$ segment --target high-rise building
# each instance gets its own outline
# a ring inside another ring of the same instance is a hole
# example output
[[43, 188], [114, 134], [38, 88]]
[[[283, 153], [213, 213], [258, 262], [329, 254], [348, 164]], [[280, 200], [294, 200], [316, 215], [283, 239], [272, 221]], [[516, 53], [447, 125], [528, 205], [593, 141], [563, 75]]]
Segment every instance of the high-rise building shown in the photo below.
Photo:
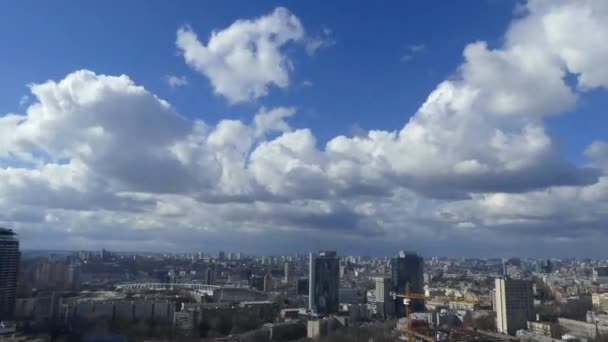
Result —
[[296, 285], [296, 291], [298, 295], [309, 295], [309, 279], [307, 278], [301, 278], [297, 280]]
[[66, 282], [68, 285], [70, 290], [76, 292], [80, 291], [80, 283], [81, 269], [81, 265], [77, 263], [71, 263], [68, 267], [67, 278]]
[[54, 290], [58, 290], [62, 291], [69, 290], [73, 290], [77, 291], [78, 289], [74, 287], [74, 283], [80, 281], [80, 265], [75, 263], [68, 263], [64, 260], [59, 260], [51, 258], [47, 258], [36, 263], [34, 275], [34, 285], [37, 289]]
[[393, 317], [395, 313], [394, 306], [394, 300], [390, 294], [392, 286], [391, 278], [380, 277], [376, 278], [375, 289], [376, 307], [378, 316], [382, 318], [386, 318]]
[[270, 272], [268, 272], [264, 275], [263, 284], [263, 291], [266, 292], [270, 292], [272, 289], [273, 288], [272, 283], [272, 277]]
[[287, 261], [284, 264], [284, 283], [290, 283], [291, 279], [291, 269], [292, 267], [291, 262]]
[[322, 251], [317, 254], [310, 253], [309, 276], [309, 309], [320, 314], [326, 314], [337, 313], [339, 308], [339, 274], [340, 268], [339, 259], [334, 251]]
[[112, 253], [104, 249], [102, 249], [101, 254], [102, 263], [103, 262], [110, 262], [112, 258]]
[[593, 281], [601, 284], [605, 284], [608, 283], [608, 267], [604, 266], [605, 267], [593, 267], [592, 272], [592, 277]]
[[206, 284], [209, 285], [214, 285], [216, 280], [214, 279], [216, 279], [215, 275], [216, 275], [215, 267], [212, 265], [210, 265], [206, 270]]
[[226, 258], [226, 253], [223, 251], [219, 251], [218, 254], [218, 260], [220, 261], [224, 261]]
[[257, 275], [252, 275], [249, 280], [250, 286], [251, 287], [259, 291], [263, 291], [264, 287], [264, 277]]
[[[391, 259], [392, 290], [400, 294], [404, 294], [409, 286], [410, 293], [419, 294], [424, 293], [423, 270], [423, 258], [412, 252], [401, 251], [397, 257]], [[397, 317], [405, 317], [406, 311], [404, 303], [402, 298], [397, 298], [393, 300], [394, 304], [395, 313]], [[412, 312], [424, 311], [424, 300], [411, 300], [410, 304]]]
[[537, 265], [537, 272], [542, 273], [552, 273], [553, 271], [553, 265], [550, 259], [545, 259], [543, 260], [538, 262]]
[[16, 234], [10, 229], [0, 227], [0, 321], [12, 319], [14, 311], [19, 261], [19, 243]]
[[534, 320], [534, 310], [532, 286], [531, 282], [526, 280], [520, 280], [505, 278], [497, 278], [495, 281], [495, 308], [497, 316], [497, 331], [511, 335], [515, 335], [516, 331], [520, 329], [526, 329], [526, 322]]

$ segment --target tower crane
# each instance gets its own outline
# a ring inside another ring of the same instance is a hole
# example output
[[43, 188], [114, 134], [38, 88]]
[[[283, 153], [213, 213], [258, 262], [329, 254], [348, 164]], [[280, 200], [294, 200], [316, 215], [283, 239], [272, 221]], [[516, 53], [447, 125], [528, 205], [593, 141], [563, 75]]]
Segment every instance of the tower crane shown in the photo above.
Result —
[[404, 294], [400, 294], [391, 290], [390, 295], [394, 298], [392, 299], [402, 298], [406, 309], [407, 329], [406, 334], [408, 342], [414, 342], [414, 337], [412, 328], [411, 311], [411, 299], [426, 300], [445, 300], [451, 302], [479, 303], [479, 300], [468, 300], [464, 298], [454, 298], [443, 296], [426, 296], [423, 294], [415, 293], [411, 293], [410, 288], [408, 283], [406, 286], [406, 290]]

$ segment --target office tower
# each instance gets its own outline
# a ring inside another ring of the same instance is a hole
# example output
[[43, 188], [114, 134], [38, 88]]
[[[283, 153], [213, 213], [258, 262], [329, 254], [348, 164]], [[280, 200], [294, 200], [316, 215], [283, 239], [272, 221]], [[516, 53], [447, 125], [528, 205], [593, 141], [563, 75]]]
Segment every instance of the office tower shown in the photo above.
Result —
[[252, 275], [249, 282], [251, 287], [259, 291], [263, 291], [264, 287], [264, 277], [256, 275]]
[[112, 261], [112, 254], [108, 251], [102, 248], [101, 255], [102, 262], [108, 262]]
[[289, 283], [291, 279], [291, 268], [292, 266], [290, 262], [288, 261], [287, 260], [284, 264], [284, 283]]
[[298, 295], [309, 295], [309, 279], [307, 278], [301, 278], [297, 280], [296, 286], [296, 290]]
[[250, 279], [253, 273], [251, 268], [242, 268], [239, 273], [240, 273], [240, 278], [244, 280], [246, 280], [250, 282]]
[[263, 284], [263, 291], [266, 292], [270, 292], [272, 289], [272, 277], [269, 271], [264, 275]]
[[[409, 286], [410, 293], [420, 294], [424, 293], [423, 274], [423, 258], [412, 252], [401, 251], [397, 257], [391, 259], [392, 290], [403, 295], [406, 291], [406, 288]], [[402, 298], [394, 298], [395, 310], [396, 317], [405, 317], [406, 309]], [[412, 300], [410, 305], [412, 312], [424, 311], [424, 300]]]
[[390, 293], [391, 292], [392, 282], [390, 278], [380, 277], [376, 278], [375, 289], [376, 303], [377, 313], [380, 318], [388, 318], [393, 317], [395, 313], [394, 306], [394, 301]]
[[226, 255], [224, 251], [219, 251], [218, 254], [218, 260], [220, 261], [224, 261], [226, 257]]
[[207, 285], [211, 285], [215, 284], [215, 270], [213, 266], [209, 266], [206, 270], [206, 283]]
[[526, 322], [534, 319], [534, 312], [532, 286], [530, 281], [505, 278], [497, 278], [495, 281], [495, 287], [497, 323], [497, 331], [511, 335], [515, 335], [517, 330], [526, 328]]
[[339, 302], [338, 294], [339, 286], [339, 259], [336, 255], [336, 251], [322, 251], [317, 254], [310, 253], [309, 276], [309, 309], [320, 314], [329, 314], [338, 312]]
[[81, 250], [83, 251], [80, 251], [78, 255], [80, 260], [84, 261], [85, 260], [89, 259], [89, 253], [87, 251]]
[[67, 278], [66, 282], [68, 287], [71, 291], [78, 292], [80, 289], [80, 287], [81, 265], [77, 263], [73, 263], [69, 265], [68, 266]]
[[0, 321], [11, 319], [14, 311], [19, 261], [19, 243], [15, 233], [10, 229], [0, 227]]
[[553, 271], [553, 265], [550, 259], [545, 259], [543, 260], [538, 262], [537, 267], [537, 272], [542, 273], [552, 273]]

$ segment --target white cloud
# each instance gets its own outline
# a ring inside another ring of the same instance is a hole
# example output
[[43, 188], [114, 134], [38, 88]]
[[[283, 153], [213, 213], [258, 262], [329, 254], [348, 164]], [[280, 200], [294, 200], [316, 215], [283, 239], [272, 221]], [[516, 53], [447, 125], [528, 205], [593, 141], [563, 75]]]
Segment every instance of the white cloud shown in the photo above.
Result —
[[253, 20], [238, 20], [228, 27], [222, 30], [213, 32], [209, 38], [207, 44], [202, 43], [190, 27], [184, 26], [178, 30], [176, 45], [183, 55], [186, 63], [196, 70], [208, 77], [216, 94], [224, 96], [232, 103], [252, 100], [267, 95], [269, 86], [284, 88], [289, 85], [289, 72], [293, 68], [291, 60], [280, 50], [288, 43], [302, 40], [306, 35], [299, 19], [285, 8], [279, 7], [269, 14]]
[[188, 81], [186, 77], [186, 76], [167, 75], [163, 78], [171, 88], [177, 88], [182, 87], [188, 85]]
[[561, 63], [565, 64], [566, 69], [577, 76], [579, 86], [584, 89], [599, 87], [608, 87], [608, 67], [605, 62], [608, 58], [608, 46], [604, 43], [606, 35], [608, 35], [608, 7], [603, 0], [570, 1], [532, 0], [527, 5], [528, 15], [521, 20], [516, 22], [507, 35], [508, 44], [513, 46], [520, 45], [536, 45]]
[[[32, 101], [22, 114], [9, 113], [0, 118], [0, 222], [13, 224], [24, 236], [34, 236], [41, 241], [58, 239], [65, 244], [100, 247], [100, 240], [121, 247], [193, 248], [203, 239], [218, 246], [229, 241], [256, 241], [256, 246], [314, 246], [320, 229], [328, 243], [345, 246], [398, 245], [413, 238], [419, 245], [453, 247], [459, 242], [466, 253], [474, 239], [482, 239], [494, 252], [528, 244], [519, 237], [534, 234], [548, 246], [580, 246], [606, 239], [608, 216], [608, 144], [597, 140], [585, 152], [593, 169], [581, 168], [564, 160], [552, 137], [545, 131], [544, 118], [571, 110], [585, 93], [570, 87], [563, 79], [570, 73], [577, 74], [579, 88], [605, 87], [600, 59], [603, 47], [563, 38], [558, 18], [566, 12], [586, 19], [569, 28], [579, 35], [590, 34], [588, 25], [601, 33], [608, 25], [602, 18], [602, 2], [530, 1], [527, 15], [515, 20], [507, 32], [504, 45], [492, 48], [483, 42], [474, 42], [464, 48], [464, 61], [452, 78], [440, 83], [408, 122], [393, 131], [359, 130], [351, 136], [337, 136], [322, 145], [311, 129], [291, 127], [288, 121], [297, 111], [290, 107], [261, 108], [248, 120], [222, 120], [214, 125], [182, 117], [172, 106], [125, 76], [106, 76], [87, 71], [72, 72], [62, 80], [31, 85]], [[298, 19], [282, 8], [257, 20], [242, 20], [212, 35], [207, 45], [202, 45], [188, 27], [180, 31], [185, 57], [197, 69], [209, 77], [216, 92], [236, 102], [263, 96], [269, 85], [288, 85], [288, 60], [280, 52], [281, 45], [305, 37]], [[251, 76], [245, 71], [254, 64], [273, 72]], [[13, 161], [29, 161], [23, 167]], [[274, 63], [267, 64], [266, 53]], [[597, 64], [597, 75], [590, 71]], [[598, 252], [606, 247], [594, 245]]]
[[585, 155], [591, 159], [593, 164], [597, 166], [602, 168], [608, 172], [608, 141], [594, 141], [585, 151]]
[[28, 95], [24, 95], [20, 98], [19, 103], [19, 107], [23, 107], [24, 106], [28, 103], [30, 99]]
[[408, 62], [413, 59], [416, 55], [421, 53], [425, 51], [427, 47], [423, 44], [413, 44], [407, 46], [406, 51], [400, 58], [401, 62]]
[[324, 28], [318, 36], [312, 37], [307, 37], [305, 44], [305, 49], [306, 53], [310, 56], [314, 56], [317, 52], [319, 50], [323, 48], [327, 48], [335, 45], [336, 41], [332, 37], [332, 33], [330, 29]]
[[[66, 160], [82, 163], [94, 174], [111, 180], [116, 189], [143, 189], [150, 190], [155, 187], [157, 191], [169, 191], [176, 187], [186, 186], [192, 179], [168, 151], [169, 146], [188, 133], [190, 126], [169, 104], [134, 83], [126, 76], [106, 76], [83, 70], [72, 73], [60, 82], [49, 81], [45, 83], [32, 85], [31, 90], [37, 101], [28, 106], [26, 114], [0, 117], [0, 131], [12, 132], [0, 147], [0, 155], [27, 155], [32, 158], [42, 155], [46, 161], [59, 162]], [[161, 175], [167, 172], [175, 172], [176, 178], [160, 179]]]

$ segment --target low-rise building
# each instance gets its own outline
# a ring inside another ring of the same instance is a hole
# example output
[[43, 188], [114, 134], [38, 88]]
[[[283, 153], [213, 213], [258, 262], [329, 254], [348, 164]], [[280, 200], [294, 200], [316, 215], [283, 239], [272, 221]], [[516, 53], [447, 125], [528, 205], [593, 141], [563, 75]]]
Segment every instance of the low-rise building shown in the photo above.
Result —
[[273, 341], [290, 341], [299, 339], [306, 336], [307, 330], [306, 326], [304, 323], [297, 321], [292, 322], [278, 323], [270, 323], [264, 324], [264, 328], [269, 329], [269, 339]]
[[541, 322], [527, 321], [527, 330], [536, 335], [555, 338], [560, 338], [560, 332], [559, 325], [554, 323], [548, 322]]
[[604, 292], [606, 293], [592, 293], [592, 304], [596, 309], [601, 311], [608, 312], [608, 292]]
[[193, 312], [189, 311], [174, 312], [173, 322], [173, 326], [176, 331], [187, 332], [191, 331], [193, 329], [194, 321], [194, 317]]
[[598, 331], [600, 335], [608, 335], [608, 326], [604, 326], [598, 325], [591, 323], [569, 319], [563, 318], [558, 318], [558, 323], [563, 333], [568, 334], [579, 337], [594, 339], [597, 337]]
[[317, 339], [328, 336], [332, 332], [337, 329], [343, 326], [343, 323], [334, 317], [325, 318], [316, 320], [309, 320], [307, 323], [307, 338]]

